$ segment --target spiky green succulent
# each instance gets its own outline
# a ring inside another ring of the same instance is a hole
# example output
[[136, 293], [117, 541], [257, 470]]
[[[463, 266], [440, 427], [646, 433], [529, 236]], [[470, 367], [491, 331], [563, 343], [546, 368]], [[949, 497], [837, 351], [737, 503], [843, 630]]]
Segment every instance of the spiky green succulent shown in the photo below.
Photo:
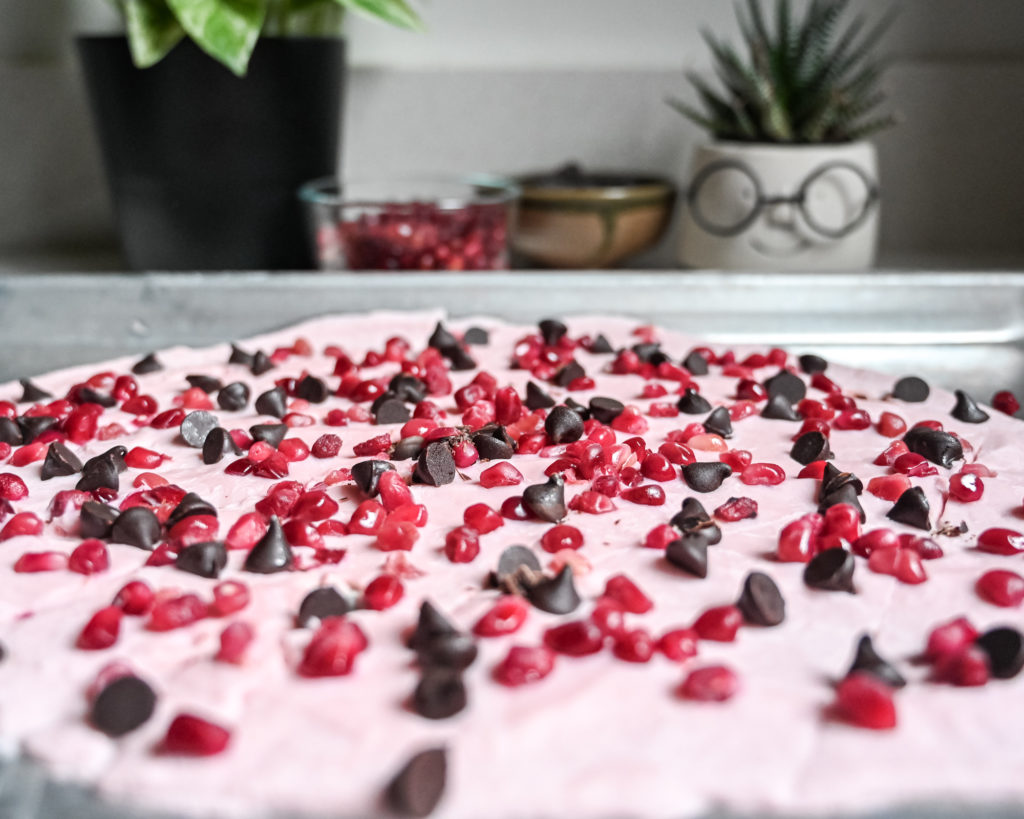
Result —
[[775, 0], [774, 24], [770, 26], [758, 0], [747, 0], [736, 8], [746, 52], [745, 56], [707, 30], [702, 35], [712, 53], [718, 88], [694, 70], [686, 75], [700, 99], [700, 108], [674, 98], [668, 104], [719, 139], [748, 142], [812, 144], [858, 141], [895, 123], [892, 114], [877, 112], [886, 97], [879, 85], [887, 62], [873, 54], [878, 41], [891, 23], [892, 14], [886, 14], [871, 26], [864, 15], [855, 16], [848, 24], [842, 19], [850, 0], [811, 0], [802, 18], [794, 14], [789, 0]]

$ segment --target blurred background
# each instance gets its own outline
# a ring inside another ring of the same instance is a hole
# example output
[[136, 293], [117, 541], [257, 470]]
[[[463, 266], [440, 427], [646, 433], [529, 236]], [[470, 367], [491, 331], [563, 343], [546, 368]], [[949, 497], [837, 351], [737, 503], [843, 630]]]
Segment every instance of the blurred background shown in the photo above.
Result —
[[[665, 104], [666, 96], [692, 97], [682, 71], [710, 64], [699, 30], [705, 26], [728, 38], [737, 33], [732, 4], [716, 0], [426, 0], [418, 5], [428, 31], [412, 34], [351, 16], [348, 22], [349, 65], [344, 117], [343, 166], [348, 175], [377, 176], [422, 171], [519, 173], [552, 169], [574, 159], [587, 167], [648, 171], [685, 181], [691, 151], [704, 135]], [[1024, 135], [1024, 3], [1017, 0], [899, 0], [900, 13], [883, 46], [895, 59], [884, 83], [901, 124], [877, 136], [883, 192], [880, 267], [946, 269], [1020, 268], [1024, 263], [1024, 155], [1017, 146]], [[71, 37], [77, 32], [116, 31], [117, 20], [103, 0], [0, 0], [0, 271], [122, 269], [111, 207]], [[675, 239], [671, 235], [656, 248], [633, 260], [632, 267], [675, 268]], [[853, 0], [852, 9], [876, 15], [886, 5], [873, 0]]]

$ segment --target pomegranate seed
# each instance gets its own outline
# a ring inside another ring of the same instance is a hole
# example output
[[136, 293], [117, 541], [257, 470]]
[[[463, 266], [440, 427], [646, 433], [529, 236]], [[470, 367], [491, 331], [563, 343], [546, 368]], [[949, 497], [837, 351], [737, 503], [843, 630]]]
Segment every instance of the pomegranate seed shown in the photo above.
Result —
[[515, 687], [536, 682], [548, 676], [554, 667], [556, 653], [550, 648], [543, 646], [534, 647], [512, 646], [505, 658], [494, 668], [494, 677], [497, 682], [508, 687]]
[[428, 520], [428, 512], [426, 506], [419, 504], [407, 504], [388, 514], [388, 520], [395, 521], [406, 521], [411, 523], [418, 528], [425, 526]]
[[366, 500], [361, 502], [352, 515], [348, 524], [348, 530], [350, 534], [377, 534], [386, 519], [386, 511], [381, 504], [373, 500]]
[[310, 450], [313, 457], [320, 459], [326, 459], [336, 457], [340, 451], [342, 443], [342, 439], [336, 435], [331, 433], [327, 433], [317, 438], [314, 442]]
[[506, 461], [500, 461], [480, 472], [479, 478], [480, 484], [485, 488], [491, 488], [499, 486], [510, 486], [517, 485], [524, 480], [522, 473]]
[[485, 534], [491, 532], [504, 525], [504, 521], [501, 515], [485, 503], [478, 503], [467, 507], [463, 514], [463, 520], [465, 525], [475, 530], [480, 534]]
[[782, 483], [786, 476], [782, 468], [774, 464], [768, 463], [753, 463], [743, 469], [740, 475], [741, 482], [747, 485], [764, 485], [773, 486]]
[[621, 493], [621, 497], [625, 500], [636, 504], [648, 506], [659, 506], [664, 504], [666, 498], [664, 490], [659, 486], [655, 484], [649, 484], [630, 488], [625, 490]]
[[752, 460], [752, 455], [749, 451], [743, 450], [730, 450], [719, 455], [719, 460], [727, 465], [735, 472], [739, 472], [751, 464]]
[[309, 457], [310, 451], [307, 445], [302, 440], [295, 438], [284, 438], [278, 446], [278, 450], [288, 462], [297, 462], [305, 460]]
[[298, 672], [303, 676], [310, 677], [342, 676], [351, 673], [356, 658], [368, 645], [366, 637], [358, 626], [343, 617], [328, 617], [323, 619], [320, 626], [306, 647]]
[[291, 546], [305, 546], [320, 549], [324, 548], [323, 538], [315, 524], [294, 517], [283, 524], [283, 533], [286, 540]]
[[696, 462], [696, 457], [691, 448], [682, 443], [666, 441], [658, 448], [658, 453], [665, 457], [670, 463], [679, 466]]
[[889, 438], [894, 438], [903, 434], [907, 431], [907, 425], [903, 418], [896, 414], [889, 412], [882, 412], [877, 424], [877, 431], [882, 435]]
[[892, 466], [899, 457], [909, 452], [906, 444], [902, 441], [892, 441], [886, 448], [873, 462], [875, 465], [884, 466]]
[[230, 732], [222, 727], [191, 714], [180, 714], [171, 722], [162, 744], [164, 753], [187, 756], [212, 756], [224, 752], [230, 741]]
[[108, 648], [115, 644], [119, 636], [120, 624], [124, 613], [118, 606], [108, 606], [96, 612], [84, 627], [77, 638], [76, 645], [79, 649], [90, 650], [99, 650]]
[[976, 475], [971, 474], [957, 473], [950, 478], [950, 496], [956, 500], [965, 503], [975, 502], [982, 497], [984, 490], [984, 484], [981, 478]]
[[634, 582], [624, 575], [620, 574], [608, 579], [603, 596], [614, 600], [620, 604], [627, 613], [642, 614], [650, 611], [653, 607], [653, 603], [647, 595], [636, 586]]
[[4, 473], [0, 475], [0, 499], [11, 501], [19, 501], [29, 497], [29, 492], [27, 486], [20, 477], [12, 473]]
[[608, 597], [600, 597], [590, 615], [590, 620], [605, 636], [614, 637], [624, 634], [626, 630], [625, 623], [625, 609], [618, 601]]
[[316, 490], [303, 493], [292, 508], [290, 513], [292, 517], [308, 522], [315, 522], [328, 519], [338, 512], [338, 504], [323, 491]]
[[1020, 410], [1020, 404], [1013, 393], [1009, 391], [998, 391], [993, 397], [992, 402], [992, 406], [999, 411], [1008, 415], [1014, 415]]
[[380, 527], [377, 533], [376, 547], [382, 551], [394, 551], [398, 550], [405, 551], [411, 550], [419, 538], [419, 531], [413, 522], [401, 520], [394, 520], [389, 517]]
[[871, 420], [869, 415], [866, 411], [858, 409], [843, 409], [833, 422], [835, 428], [839, 430], [863, 430], [871, 427]]
[[881, 499], [894, 502], [906, 491], [911, 488], [910, 480], [906, 475], [900, 474], [881, 476], [871, 478], [866, 487], [869, 493]]
[[782, 562], [809, 562], [817, 550], [817, 537], [824, 524], [824, 519], [820, 514], [810, 513], [786, 525], [780, 534], [777, 552], [777, 559]]
[[843, 411], [851, 411], [856, 409], [856, 402], [853, 398], [839, 394], [832, 393], [826, 399], [829, 405], [835, 409]]
[[796, 409], [798, 414], [805, 419], [809, 420], [828, 421], [832, 420], [835, 416], [835, 410], [822, 402], [811, 398], [806, 398], [798, 402]]
[[398, 576], [390, 573], [383, 573], [370, 582], [364, 591], [364, 603], [366, 608], [379, 611], [389, 609], [400, 601], [404, 594], [404, 588]]
[[695, 435], [686, 442], [693, 449], [703, 451], [720, 453], [729, 449], [728, 445], [724, 439], [717, 435], [713, 434], [704, 433]]
[[147, 629], [154, 631], [167, 631], [187, 626], [204, 618], [207, 614], [207, 607], [196, 594], [186, 594], [180, 596], [156, 602], [150, 613], [150, 617], [147, 623]]
[[391, 437], [389, 433], [384, 433], [355, 445], [354, 450], [355, 455], [361, 457], [373, 456], [378, 455], [388, 450], [391, 446]]
[[959, 687], [976, 687], [986, 685], [990, 678], [990, 669], [988, 655], [980, 648], [972, 645], [965, 647], [959, 652], [944, 655], [938, 658], [933, 669], [933, 678], [939, 681], [946, 682]]
[[851, 547], [854, 554], [858, 556], [868, 558], [877, 550], [893, 550], [899, 547], [899, 539], [894, 531], [887, 529], [876, 529], [862, 535], [852, 542]]
[[444, 551], [449, 560], [454, 563], [468, 563], [475, 559], [480, 552], [479, 535], [475, 530], [467, 526], [460, 526], [453, 529], [446, 535]]
[[127, 615], [136, 616], [147, 614], [152, 608], [155, 596], [151, 588], [144, 581], [134, 580], [129, 582], [119, 590], [114, 599], [112, 605], [118, 607]]
[[178, 408], [167, 410], [156, 415], [149, 424], [153, 429], [166, 429], [179, 428], [186, 415], [185, 410]]
[[817, 548], [822, 550], [853, 543], [860, 537], [860, 526], [859, 511], [850, 504], [841, 503], [833, 506], [826, 510], [824, 517], [824, 524], [818, 535]]
[[38, 439], [30, 444], [22, 446], [15, 451], [11, 457], [10, 462], [13, 466], [22, 467], [41, 460], [45, 457], [49, 444], [40, 439]]
[[925, 658], [933, 662], [945, 656], [958, 654], [973, 644], [978, 635], [977, 631], [966, 618], [961, 616], [953, 620], [935, 627], [929, 635], [925, 654]]
[[149, 395], [138, 395], [129, 399], [122, 404], [121, 409], [127, 413], [139, 416], [151, 416], [155, 414], [158, 408], [155, 398]]
[[22, 554], [14, 564], [13, 569], [15, 573], [37, 573], [64, 570], [69, 566], [68, 557], [63, 553], [52, 551], [28, 552]]
[[854, 725], [875, 730], [893, 729], [898, 723], [891, 688], [872, 674], [857, 671], [851, 674], [838, 684], [836, 691], [835, 713], [838, 717]]
[[713, 515], [716, 519], [725, 522], [732, 522], [757, 517], [758, 505], [756, 501], [747, 497], [733, 497], [714, 510]]
[[570, 509], [589, 514], [602, 514], [614, 511], [616, 507], [610, 498], [602, 493], [591, 490], [587, 490], [577, 495], [570, 500], [568, 505]]
[[513, 520], [521, 521], [534, 519], [533, 513], [527, 508], [523, 502], [522, 496], [510, 496], [503, 501], [500, 507], [500, 513], [505, 518]]
[[688, 674], [679, 689], [679, 695], [686, 699], [704, 702], [723, 702], [729, 700], [739, 692], [739, 678], [732, 670], [725, 666], [715, 665], [696, 669]]
[[667, 548], [668, 544], [680, 537], [680, 532], [672, 526], [668, 524], [660, 524], [649, 531], [645, 537], [643, 544], [645, 548], [655, 549], [663, 551]]
[[691, 628], [681, 628], [671, 630], [662, 635], [658, 642], [658, 648], [667, 658], [673, 661], [680, 662], [690, 659], [697, 655], [699, 638], [695, 630]]
[[544, 644], [553, 651], [571, 656], [583, 656], [599, 652], [604, 645], [605, 635], [592, 621], [573, 621], [547, 629], [544, 633]]
[[613, 642], [613, 653], [619, 659], [627, 662], [640, 663], [646, 663], [651, 659], [656, 648], [656, 643], [646, 629], [638, 628], [629, 631], [617, 637]]
[[95, 539], [87, 539], [75, 548], [68, 559], [67, 564], [69, 570], [85, 575], [89, 575], [107, 570], [110, 564], [108, 552], [106, 546], [102, 541]]
[[667, 457], [659, 453], [652, 453], [645, 458], [641, 467], [641, 473], [644, 477], [649, 479], [663, 482], [673, 480], [678, 478], [679, 474]]
[[0, 530], [0, 541], [5, 541], [15, 537], [24, 536], [37, 536], [43, 533], [43, 523], [33, 512], [22, 512], [14, 515]]
[[209, 615], [215, 617], [227, 616], [242, 610], [249, 604], [251, 598], [248, 587], [243, 582], [231, 580], [218, 583], [213, 589], [213, 595], [214, 599], [209, 608]]
[[506, 387], [497, 391], [495, 398], [495, 413], [496, 421], [503, 426], [507, 426], [519, 420], [523, 413], [523, 406], [521, 398], [513, 387]]
[[1014, 572], [1006, 570], [991, 570], [982, 575], [977, 581], [976, 590], [979, 597], [994, 605], [1005, 607], [1018, 607], [1024, 599], [1024, 577]]
[[221, 633], [219, 640], [219, 649], [215, 657], [215, 661], [235, 664], [242, 664], [244, 656], [249, 646], [255, 637], [255, 632], [249, 624], [240, 621], [229, 624]]
[[736, 399], [755, 402], [767, 401], [768, 397], [767, 389], [761, 384], [751, 379], [743, 378], [737, 382]]
[[911, 477], [921, 477], [938, 474], [937, 469], [933, 466], [922, 456], [916, 453], [909, 452], [902, 455], [898, 456], [892, 465], [894, 470]]
[[524, 624], [529, 612], [529, 607], [521, 597], [514, 595], [501, 597], [487, 612], [482, 615], [473, 628], [474, 633], [482, 637], [494, 637], [514, 633]]
[[739, 401], [729, 409], [730, 419], [734, 422], [742, 420], [756, 414], [758, 410], [755, 402], [743, 400], [745, 401]]
[[701, 639], [723, 642], [734, 642], [738, 629], [743, 624], [743, 615], [735, 605], [725, 605], [708, 609], [701, 614], [694, 623], [693, 628]]
[[[457, 468], [462, 469], [468, 468], [479, 461], [479, 453], [471, 441], [463, 439], [454, 445], [452, 452], [454, 461]], [[477, 428], [485, 424], [472, 425]]]
[[994, 554], [1007, 555], [1017, 554], [1024, 550], [1024, 535], [1017, 531], [1005, 528], [991, 528], [985, 530], [978, 536], [977, 547], [980, 551]]
[[230, 528], [225, 538], [225, 545], [230, 550], [250, 550], [266, 533], [268, 525], [262, 514], [252, 512], [241, 516]]
[[983, 464], [977, 462], [970, 464], [964, 464], [961, 469], [961, 474], [967, 474], [976, 475], [980, 477], [997, 477], [998, 473]]

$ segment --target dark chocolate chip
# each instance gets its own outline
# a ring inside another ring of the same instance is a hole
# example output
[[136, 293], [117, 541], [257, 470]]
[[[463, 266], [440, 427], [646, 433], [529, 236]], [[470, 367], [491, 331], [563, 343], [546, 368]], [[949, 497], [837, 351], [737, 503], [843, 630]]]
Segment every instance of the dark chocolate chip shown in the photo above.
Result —
[[254, 573], [269, 574], [288, 570], [292, 568], [294, 560], [290, 546], [285, 538], [281, 525], [277, 517], [272, 516], [267, 533], [256, 543], [247, 555], [244, 565], [245, 570]]
[[54, 441], [50, 445], [41, 468], [41, 477], [43, 481], [56, 477], [76, 474], [82, 470], [82, 462], [67, 446], [59, 441]]
[[397, 373], [389, 382], [388, 391], [403, 401], [415, 404], [421, 403], [427, 396], [427, 390], [423, 381], [409, 373]]
[[296, 386], [296, 396], [313, 404], [324, 403], [330, 394], [330, 390], [327, 385], [323, 380], [312, 375], [307, 375], [300, 380]]
[[672, 541], [667, 545], [665, 555], [668, 562], [691, 575], [700, 578], [706, 578], [708, 569], [708, 542], [703, 536], [697, 533], [688, 533], [677, 539]]
[[684, 534], [700, 534], [709, 546], [717, 545], [721, 540], [722, 536], [720, 527], [712, 520], [689, 515], [684, 511], [680, 511], [670, 520], [670, 524]]
[[548, 522], [557, 523], [564, 519], [567, 513], [564, 496], [564, 479], [559, 473], [550, 476], [544, 484], [538, 484], [527, 486], [523, 493], [523, 505], [538, 518]]
[[558, 369], [553, 379], [553, 383], [560, 387], [568, 387], [571, 382], [579, 378], [586, 377], [586, 371], [577, 361], [573, 360]]
[[176, 555], [175, 566], [180, 570], [207, 578], [217, 578], [225, 567], [227, 563], [227, 551], [224, 543], [216, 541], [208, 541], [191, 544], [185, 547]]
[[823, 515], [826, 510], [836, 505], [845, 504], [852, 506], [858, 512], [859, 518], [862, 523], [866, 522], [866, 515], [859, 501], [856, 483], [850, 482], [843, 484], [833, 491], [826, 494], [819, 500], [818, 513]]
[[515, 443], [508, 433], [504, 426], [496, 425], [487, 425], [473, 434], [471, 440], [481, 459], [486, 460], [503, 460], [511, 458], [515, 451]]
[[161, 524], [155, 513], [149, 508], [145, 506], [135, 506], [127, 509], [120, 513], [111, 528], [109, 537], [111, 542], [129, 545], [151, 552], [160, 539], [161, 535]]
[[538, 324], [539, 330], [545, 344], [549, 346], [556, 345], [562, 337], [564, 337], [568, 331], [567, 326], [561, 321], [554, 319], [543, 319]]
[[171, 512], [166, 521], [168, 529], [172, 528], [180, 521], [190, 516], [199, 515], [205, 515], [217, 517], [218, 513], [215, 507], [196, 493], [188, 492]]
[[660, 343], [654, 342], [643, 342], [634, 345], [631, 349], [638, 357], [642, 362], [651, 364], [655, 366], [670, 360], [669, 356], [661, 350]]
[[681, 504], [681, 513], [688, 518], [695, 518], [701, 521], [710, 521], [711, 519], [702, 503], [699, 499], [692, 497], [686, 497]]
[[246, 408], [250, 399], [250, 389], [245, 383], [236, 381], [229, 384], [220, 389], [217, 398], [218, 406], [222, 409], [228, 411], [240, 411]]
[[526, 588], [526, 597], [537, 609], [554, 614], [567, 614], [575, 610], [580, 605], [580, 598], [574, 584], [572, 570], [567, 563], [554, 578], [544, 578], [530, 584]]
[[590, 419], [590, 413], [588, 408], [571, 397], [567, 397], [564, 402], [565, 406], [577, 413], [584, 422]]
[[132, 368], [132, 373], [139, 375], [143, 375], [162, 370], [163, 366], [157, 358], [155, 354], [151, 352], [134, 364]]
[[781, 624], [785, 617], [785, 602], [780, 590], [772, 578], [766, 574], [756, 571], [750, 573], [745, 580], [742, 592], [736, 604], [747, 622], [757, 625], [772, 627]]
[[76, 485], [76, 489], [80, 491], [92, 491], [97, 489], [106, 488], [116, 491], [119, 489], [119, 472], [116, 464], [112, 458], [100, 455], [88, 460], [82, 467], [82, 476]]
[[827, 360], [817, 355], [811, 354], [799, 355], [799, 359], [800, 366], [803, 372], [810, 375], [823, 372], [827, 369], [828, 365]]
[[249, 428], [249, 432], [254, 441], [263, 441], [276, 449], [287, 434], [289, 427], [283, 424], [260, 424], [254, 425]]
[[438, 322], [428, 341], [429, 346], [438, 350], [443, 351], [448, 348], [458, 345], [458, 341], [453, 334], [446, 329], [441, 322]]
[[454, 482], [456, 470], [451, 448], [446, 441], [433, 441], [426, 446], [418, 457], [415, 473], [416, 478], [422, 483], [433, 486], [441, 486]]
[[415, 754], [396, 775], [391, 781], [386, 790], [386, 800], [390, 809], [401, 815], [416, 817], [427, 817], [439, 803], [445, 789], [447, 768], [446, 753], [445, 748], [433, 748]]
[[853, 577], [855, 566], [854, 555], [840, 547], [836, 547], [823, 550], [813, 557], [805, 568], [803, 575], [804, 583], [811, 588], [828, 591], [839, 591], [854, 592]]
[[452, 371], [465, 371], [474, 369], [477, 366], [475, 360], [459, 345], [453, 345], [442, 350], [442, 355], [449, 360]]
[[409, 436], [397, 442], [393, 447], [391, 453], [391, 459], [397, 461], [409, 460], [418, 457], [422, 451], [425, 445], [425, 439], [421, 436]]
[[121, 737], [140, 727], [150, 719], [155, 710], [156, 696], [151, 687], [138, 677], [127, 675], [115, 679], [109, 683], [98, 693], [93, 701], [90, 712], [90, 720], [93, 726], [110, 737]]
[[482, 328], [474, 326], [467, 329], [463, 335], [463, 343], [469, 345], [487, 345], [489, 342], [489, 335], [488, 331]]
[[120, 514], [118, 510], [113, 507], [98, 501], [90, 500], [83, 503], [79, 513], [80, 528], [80, 534], [84, 539], [92, 538], [105, 539], [109, 537], [114, 522]]
[[527, 586], [537, 579], [541, 572], [541, 565], [535, 553], [527, 547], [522, 545], [514, 545], [505, 549], [500, 556], [494, 576], [495, 585], [509, 593], [524, 594]]
[[380, 476], [385, 472], [394, 470], [394, 466], [389, 461], [373, 459], [356, 463], [351, 468], [351, 476], [364, 495], [369, 498], [376, 497], [379, 492], [379, 484]]
[[201, 448], [207, 436], [211, 430], [219, 426], [219, 419], [208, 411], [198, 410], [187, 414], [180, 425], [180, 435], [188, 445], [195, 448]]
[[350, 612], [353, 608], [349, 601], [333, 587], [321, 587], [313, 590], [306, 595], [300, 605], [296, 620], [297, 626], [301, 628], [316, 626], [325, 618], [344, 615]]
[[782, 394], [777, 394], [769, 399], [760, 415], [765, 418], [776, 420], [798, 421], [802, 420], [800, 416], [786, 396]]
[[833, 463], [826, 463], [819, 489], [819, 499], [826, 497], [848, 484], [852, 485], [857, 495], [862, 494], [864, 487], [862, 482], [854, 473], [840, 471]]
[[276, 366], [271, 359], [260, 349], [253, 355], [250, 370], [254, 376], [258, 376], [270, 371]]
[[231, 346], [231, 353], [229, 359], [229, 364], [240, 364], [247, 367], [251, 367], [254, 360], [254, 356], [233, 344]]
[[416, 651], [421, 650], [433, 640], [441, 636], [457, 634], [457, 630], [437, 608], [429, 601], [423, 601], [420, 607], [417, 624], [407, 643], [408, 647]]
[[708, 461], [688, 464], [682, 467], [682, 475], [684, 480], [691, 489], [697, 492], [706, 493], [713, 491], [719, 488], [724, 480], [732, 474], [732, 470], [726, 463]]
[[258, 396], [255, 403], [255, 408], [257, 413], [278, 418], [283, 418], [287, 411], [286, 403], [287, 399], [285, 391], [280, 387], [274, 387]]
[[807, 387], [803, 380], [798, 376], [784, 369], [764, 382], [764, 386], [768, 392], [769, 398], [779, 395], [784, 396], [790, 404], [796, 404], [806, 396]]
[[114, 397], [107, 393], [86, 386], [77, 389], [77, 399], [79, 403], [89, 403], [96, 404], [105, 408], [111, 408], [117, 405], [117, 401]]
[[828, 460], [834, 457], [829, 444], [829, 439], [822, 433], [818, 431], [810, 431], [800, 436], [796, 441], [790, 451], [790, 457], [802, 465], [807, 465], [815, 461]]
[[906, 376], [898, 380], [893, 387], [892, 394], [893, 397], [906, 402], [915, 403], [920, 403], [925, 401], [929, 398], [930, 390], [929, 385], [921, 378], [914, 376]]
[[396, 397], [388, 397], [375, 406], [373, 410], [376, 424], [395, 424], [407, 422], [410, 418], [410, 412], [407, 406], [403, 401]]
[[903, 523], [930, 532], [930, 525], [929, 518], [930, 506], [923, 489], [919, 487], [912, 487], [902, 493], [886, 517], [897, 522]]
[[956, 402], [951, 414], [955, 418], [965, 423], [979, 424], [989, 420], [989, 415], [985, 411], [981, 409], [970, 395], [961, 390], [955, 390]]
[[707, 359], [700, 353], [696, 351], [691, 351], [682, 362], [682, 366], [691, 374], [697, 376], [706, 375], [709, 371], [709, 365]]
[[24, 444], [32, 443], [38, 436], [57, 425], [57, 419], [49, 416], [21, 416], [17, 418], [17, 423], [21, 433], [22, 439]]
[[545, 420], [545, 431], [553, 444], [571, 443], [577, 441], [582, 437], [584, 430], [583, 420], [578, 413], [567, 406], [559, 405], [552, 409]]
[[606, 337], [602, 334], [598, 334], [591, 343], [589, 351], [593, 354], [609, 354], [614, 352], [614, 349]]
[[435, 720], [448, 718], [460, 712], [466, 707], [467, 701], [466, 689], [459, 672], [445, 667], [431, 667], [425, 670], [412, 696], [412, 706], [416, 713], [426, 718]]
[[222, 381], [218, 378], [202, 374], [186, 375], [186, 380], [192, 388], [197, 388], [208, 394], [218, 391], [222, 388]]
[[215, 427], [207, 436], [202, 449], [202, 455], [203, 463], [209, 465], [217, 463], [229, 454], [238, 455], [241, 451], [237, 446], [228, 430], [221, 427]]
[[17, 403], [24, 403], [29, 402], [33, 403], [45, 400], [53, 397], [51, 393], [39, 387], [29, 379], [20, 379], [19, 382], [23, 389], [23, 393]]
[[712, 405], [694, 388], [688, 387], [683, 394], [678, 400], [676, 406], [682, 413], [693, 415], [703, 414], [711, 411]]
[[589, 410], [591, 417], [604, 424], [609, 424], [624, 411], [624, 404], [616, 399], [608, 397], [598, 396], [590, 399], [589, 404]]
[[873, 645], [871, 637], [867, 635], [862, 635], [857, 644], [855, 656], [848, 673], [865, 672], [870, 674], [893, 688], [901, 688], [906, 685], [906, 681], [896, 668], [878, 654]]
[[455, 632], [450, 634], [440, 635], [424, 642], [417, 647], [417, 657], [420, 664], [423, 668], [443, 668], [460, 671], [470, 666], [476, 659], [478, 651], [475, 641], [469, 636], [465, 634]]
[[964, 455], [962, 445], [958, 439], [948, 432], [933, 429], [926, 426], [917, 426], [908, 431], [903, 439], [909, 450], [924, 457], [931, 462], [950, 469], [955, 461], [963, 459]]
[[992, 676], [998, 679], [1009, 679], [1018, 675], [1024, 667], [1024, 636], [1015, 628], [1002, 626], [991, 629], [978, 637], [974, 643], [987, 655]]
[[114, 466], [118, 473], [123, 473], [127, 468], [125, 461], [127, 453], [127, 448], [121, 445], [117, 445], [107, 450], [95, 458], [109, 460]]
[[24, 441], [21, 429], [17, 422], [13, 418], [2, 417], [0, 420], [0, 442], [15, 446], [21, 445]]
[[728, 409], [724, 407], [716, 407], [703, 423], [706, 431], [717, 435], [725, 439], [733, 437], [733, 430], [730, 413]]
[[554, 407], [556, 403], [554, 399], [533, 382], [529, 381], [526, 386], [526, 395], [524, 403], [528, 409], [534, 410]]

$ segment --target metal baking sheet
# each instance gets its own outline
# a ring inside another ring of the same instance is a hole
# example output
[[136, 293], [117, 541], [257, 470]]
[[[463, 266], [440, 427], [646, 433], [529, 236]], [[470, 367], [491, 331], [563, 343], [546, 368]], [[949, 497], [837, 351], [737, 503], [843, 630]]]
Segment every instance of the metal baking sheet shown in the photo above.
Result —
[[[815, 351], [842, 363], [871, 367], [897, 375], [913, 373], [949, 388], [964, 388], [985, 402], [997, 388], [1024, 392], [1024, 273], [735, 274], [731, 273], [614, 271], [576, 273], [546, 272], [431, 274], [385, 273], [337, 274], [200, 273], [178, 274], [0, 274], [0, 380], [37, 374], [54, 368], [180, 344], [202, 345], [245, 337], [325, 313], [389, 309], [443, 308], [453, 315], [489, 314], [515, 321], [534, 322], [543, 317], [591, 313], [627, 315], [701, 336], [713, 344], [751, 343], [783, 346], [795, 352]], [[101, 803], [81, 788], [51, 782], [37, 765], [23, 760], [0, 763], [0, 819], [137, 819], [141, 814]], [[874, 813], [878, 819], [956, 818], [1003, 819], [1022, 816], [1020, 806], [979, 808], [946, 804]], [[145, 819], [166, 819], [150, 812]]]

